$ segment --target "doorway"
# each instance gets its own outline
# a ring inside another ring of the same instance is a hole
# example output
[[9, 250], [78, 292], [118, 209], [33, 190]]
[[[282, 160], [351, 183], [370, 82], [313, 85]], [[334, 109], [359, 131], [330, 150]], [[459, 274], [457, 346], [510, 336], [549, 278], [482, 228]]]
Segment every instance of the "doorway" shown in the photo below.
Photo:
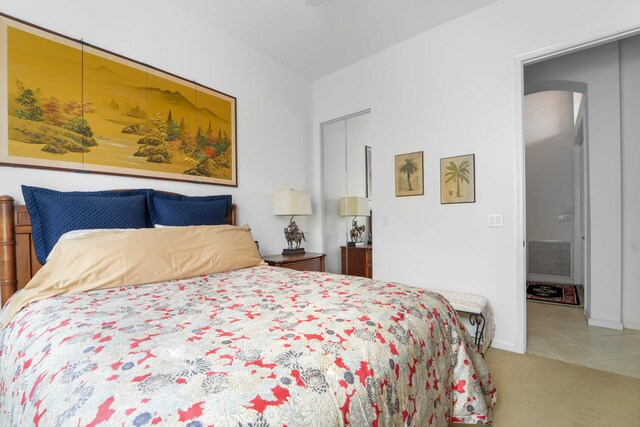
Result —
[[[585, 190], [585, 119], [584, 114], [586, 99], [582, 93], [563, 90], [545, 90], [527, 94], [524, 98], [525, 164], [526, 177], [527, 259], [527, 281], [531, 283], [545, 283], [561, 285], [573, 285], [579, 288], [573, 292], [569, 287], [565, 297], [575, 299], [577, 306], [584, 306], [584, 293], [581, 287], [586, 284], [583, 268], [587, 267], [583, 242], [586, 237], [585, 229], [586, 206], [582, 201], [586, 199]], [[545, 301], [545, 293], [543, 285], [540, 289], [539, 301]], [[563, 303], [559, 294], [557, 303]], [[533, 292], [530, 297], [537, 296]]]
[[[636, 165], [640, 156], [640, 149], [635, 143], [640, 137], [640, 124], [636, 118], [640, 111], [640, 104], [634, 88], [640, 86], [640, 37], [629, 34], [620, 34], [610, 38], [560, 52], [551, 52], [544, 58], [537, 54], [519, 59], [523, 69], [522, 90], [519, 95], [523, 110], [521, 128], [526, 131], [526, 97], [533, 94], [542, 97], [554, 94], [563, 100], [565, 107], [562, 114], [554, 114], [556, 130], [560, 121], [570, 122], [569, 103], [573, 105], [574, 136], [571, 156], [574, 164], [582, 165], [582, 171], [573, 170], [574, 207], [555, 211], [552, 228], [567, 220], [573, 220], [573, 237], [556, 240], [574, 243], [567, 254], [556, 253], [556, 258], [564, 257], [562, 265], [566, 266], [569, 259], [573, 265], [563, 270], [563, 275], [570, 275], [568, 282], [582, 281], [585, 286], [585, 311], [527, 302], [524, 291], [531, 260], [530, 241], [551, 239], [531, 233], [529, 220], [538, 221], [529, 211], [530, 177], [525, 164], [530, 154], [525, 144], [526, 136], [523, 131], [522, 145], [518, 147], [520, 196], [519, 207], [521, 236], [518, 267], [519, 289], [518, 293], [523, 323], [521, 350], [582, 365], [639, 377], [640, 370], [629, 368], [640, 364], [640, 314], [637, 309], [640, 267], [636, 267], [634, 242], [640, 238], [640, 204], [640, 197], [633, 189], [640, 178]], [[548, 178], [554, 177], [554, 158], [546, 165], [551, 171]], [[547, 341], [548, 346], [542, 346], [542, 341]], [[537, 315], [538, 321], [530, 321]]]
[[[527, 297], [527, 347], [529, 353], [551, 357], [559, 339], [572, 340], [587, 330], [585, 295], [584, 289], [588, 288], [587, 273], [589, 263], [585, 250], [587, 208], [586, 199], [586, 116], [586, 96], [582, 93], [569, 90], [543, 90], [539, 84], [535, 91], [524, 95], [524, 132], [525, 146], [527, 275], [526, 279]], [[527, 73], [525, 69], [525, 86], [527, 82]]]

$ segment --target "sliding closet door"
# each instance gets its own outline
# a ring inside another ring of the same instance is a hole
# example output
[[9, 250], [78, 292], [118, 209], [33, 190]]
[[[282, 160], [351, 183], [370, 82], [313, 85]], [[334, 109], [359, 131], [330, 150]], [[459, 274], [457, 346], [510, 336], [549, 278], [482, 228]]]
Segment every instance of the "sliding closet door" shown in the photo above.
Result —
[[323, 184], [324, 216], [324, 250], [326, 254], [326, 268], [328, 272], [339, 273], [344, 272], [349, 274], [347, 262], [343, 270], [341, 255], [342, 246], [348, 255], [350, 248], [346, 245], [350, 240], [350, 232], [354, 219], [361, 225], [367, 227], [360, 237], [363, 243], [369, 241], [370, 233], [370, 224], [368, 216], [357, 217], [340, 215], [340, 200], [347, 197], [371, 200], [371, 195], [368, 186], [366, 154], [366, 147], [370, 147], [370, 114], [366, 112], [322, 124]]
[[346, 222], [344, 217], [339, 216], [339, 201], [347, 192], [346, 120], [340, 120], [322, 125], [323, 159], [323, 170], [324, 226], [324, 243], [326, 258], [326, 271], [334, 273], [341, 273], [341, 245], [345, 245]]

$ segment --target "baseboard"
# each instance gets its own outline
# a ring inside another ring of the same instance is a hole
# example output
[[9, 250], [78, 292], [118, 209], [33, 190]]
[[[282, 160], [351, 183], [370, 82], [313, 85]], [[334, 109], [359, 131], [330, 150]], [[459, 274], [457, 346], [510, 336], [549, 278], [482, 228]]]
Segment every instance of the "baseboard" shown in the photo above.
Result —
[[623, 321], [624, 328], [638, 330], [640, 330], [640, 322], [630, 321]]
[[622, 330], [623, 326], [622, 322], [590, 318], [588, 321], [588, 325], [591, 326], [607, 328], [611, 329]]
[[569, 284], [574, 285], [572, 278], [563, 277], [557, 276], [547, 276], [539, 275], [527, 274], [527, 281], [542, 282], [558, 283], [565, 284]]
[[521, 353], [522, 352], [518, 352], [516, 347], [514, 344], [510, 343], [506, 343], [493, 340], [489, 348], [494, 348], [502, 350], [509, 351], [515, 353]]

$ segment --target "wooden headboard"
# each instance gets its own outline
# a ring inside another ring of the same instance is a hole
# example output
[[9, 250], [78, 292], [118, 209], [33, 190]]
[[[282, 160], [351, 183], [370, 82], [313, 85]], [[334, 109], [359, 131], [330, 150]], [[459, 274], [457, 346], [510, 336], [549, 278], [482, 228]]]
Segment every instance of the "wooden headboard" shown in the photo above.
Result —
[[[0, 196], [0, 279], [1, 301], [2, 307], [17, 290], [22, 289], [42, 266], [37, 260], [33, 243], [31, 221], [25, 205], [15, 205], [12, 196]], [[227, 219], [227, 224], [236, 225], [236, 216], [237, 206], [233, 204]]]

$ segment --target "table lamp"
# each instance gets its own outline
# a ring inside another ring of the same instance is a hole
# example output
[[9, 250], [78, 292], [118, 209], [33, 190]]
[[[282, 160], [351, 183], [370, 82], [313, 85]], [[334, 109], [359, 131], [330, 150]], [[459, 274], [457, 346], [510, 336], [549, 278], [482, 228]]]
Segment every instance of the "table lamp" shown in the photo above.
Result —
[[291, 216], [290, 223], [284, 230], [285, 237], [288, 247], [283, 250], [282, 255], [304, 254], [305, 250], [301, 246], [301, 242], [306, 240], [304, 232], [300, 230], [293, 219], [295, 215], [312, 215], [310, 196], [307, 192], [291, 190], [278, 191], [274, 196], [273, 209], [273, 215]]
[[349, 197], [344, 197], [340, 199], [339, 210], [339, 215], [346, 217], [353, 217], [352, 223], [352, 227], [349, 233], [350, 237], [350, 241], [347, 242], [347, 246], [355, 246], [361, 240], [361, 236], [365, 229], [365, 225], [359, 226], [356, 218], [360, 216], [370, 216], [369, 202], [368, 198], [351, 196]]

